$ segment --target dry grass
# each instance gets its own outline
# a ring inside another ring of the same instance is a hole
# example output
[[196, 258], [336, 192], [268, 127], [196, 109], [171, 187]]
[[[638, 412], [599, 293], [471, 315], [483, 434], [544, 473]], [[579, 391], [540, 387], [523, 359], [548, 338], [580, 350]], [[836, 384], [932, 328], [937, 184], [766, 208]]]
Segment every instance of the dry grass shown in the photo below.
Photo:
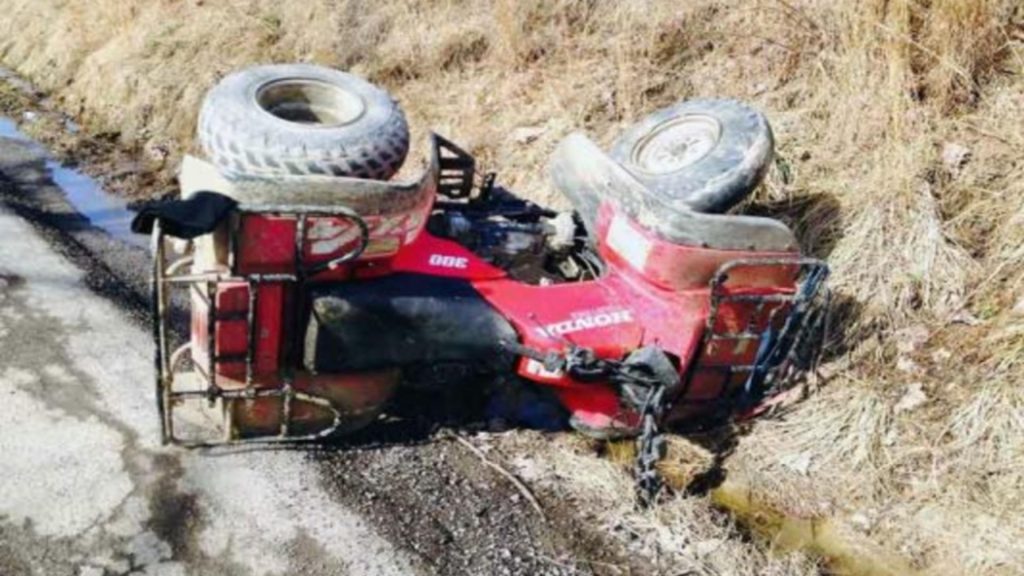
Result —
[[[819, 565], [801, 553], [778, 554], [768, 543], [748, 542], [727, 515], [713, 508], [706, 497], [679, 495], [650, 510], [642, 511], [635, 509], [631, 496], [634, 486], [626, 470], [631, 464], [630, 442], [614, 446], [611, 458], [595, 458], [593, 446], [574, 435], [536, 437], [532, 432], [497, 439], [501, 452], [519, 454], [511, 459], [512, 467], [521, 478], [541, 489], [546, 501], [563, 502], [576, 507], [581, 521], [623, 542], [631, 552], [640, 554], [654, 563], [660, 574], [692, 574], [696, 576], [795, 576], [819, 574]], [[707, 454], [698, 448], [681, 441], [672, 446], [670, 467], [689, 477], [692, 468], [706, 467]]]
[[[537, 199], [554, 201], [542, 169], [553, 146], [571, 129], [585, 129], [605, 144], [625, 125], [655, 108], [684, 98], [715, 95], [748, 99], [768, 112], [787, 170], [776, 170], [752, 207], [793, 222], [809, 251], [829, 260], [845, 313], [843, 370], [820, 393], [779, 420], [762, 422], [743, 440], [729, 467], [789, 506], [865, 517], [869, 536], [900, 543], [920, 567], [947, 573], [1024, 573], [1023, 475], [1024, 286], [1024, 9], [1018, 0], [727, 0], [609, 2], [598, 0], [411, 0], [375, 5], [346, 0], [286, 3], [263, 0], [104, 0], [70, 3], [48, 0], [1, 0], [0, 58], [48, 89], [93, 132], [116, 131], [126, 143], [168, 147], [174, 159], [191, 146], [196, 110], [206, 88], [231, 69], [257, 62], [305, 60], [351, 69], [391, 89], [402, 101], [419, 136], [431, 128], [459, 139], [515, 188]], [[914, 385], [926, 395], [926, 403], [905, 411], [900, 403]], [[677, 514], [692, 522], [693, 500], [683, 499]], [[957, 147], [970, 153], [956, 161]]]

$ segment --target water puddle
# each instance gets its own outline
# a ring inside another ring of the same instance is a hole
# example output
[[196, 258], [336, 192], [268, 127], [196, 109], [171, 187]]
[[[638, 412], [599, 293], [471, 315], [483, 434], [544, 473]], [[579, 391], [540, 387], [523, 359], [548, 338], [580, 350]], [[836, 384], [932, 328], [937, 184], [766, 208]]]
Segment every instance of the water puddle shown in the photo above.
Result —
[[64, 193], [70, 204], [94, 226], [103, 230], [116, 239], [126, 243], [144, 248], [148, 246], [148, 240], [145, 236], [132, 233], [130, 229], [130, 223], [135, 214], [127, 206], [125, 201], [106, 192], [96, 180], [74, 169], [63, 166], [49, 155], [43, 146], [19, 130], [16, 123], [12, 119], [0, 117], [0, 137], [30, 143], [46, 156], [45, 166], [54, 182]]
[[920, 573], [910, 567], [906, 560], [849, 530], [845, 530], [834, 520], [827, 518], [803, 518], [791, 516], [780, 510], [753, 497], [749, 487], [739, 482], [727, 480], [712, 491], [710, 496], [715, 504], [728, 512], [755, 535], [770, 542], [774, 548], [782, 552], [801, 551], [824, 559], [829, 574], [847, 576], [912, 576]]

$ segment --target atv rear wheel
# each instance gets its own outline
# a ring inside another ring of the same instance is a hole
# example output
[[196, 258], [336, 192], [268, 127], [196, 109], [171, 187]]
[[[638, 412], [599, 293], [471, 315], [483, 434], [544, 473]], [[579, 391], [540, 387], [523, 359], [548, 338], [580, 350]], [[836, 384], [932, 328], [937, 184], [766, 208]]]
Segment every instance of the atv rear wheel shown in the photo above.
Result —
[[403, 112], [387, 92], [354, 75], [323, 67], [301, 64], [253, 67], [228, 75], [208, 93], [202, 107], [199, 122], [199, 141], [207, 156], [229, 177], [250, 176], [258, 177], [327, 175], [386, 180], [400, 169], [409, 149], [409, 131]]
[[610, 156], [624, 166], [634, 177], [671, 204], [706, 213], [724, 213], [741, 201], [761, 182], [773, 158], [773, 134], [767, 121], [761, 113], [739, 102], [728, 100], [696, 100], [681, 103], [654, 113], [629, 128], [613, 143]]

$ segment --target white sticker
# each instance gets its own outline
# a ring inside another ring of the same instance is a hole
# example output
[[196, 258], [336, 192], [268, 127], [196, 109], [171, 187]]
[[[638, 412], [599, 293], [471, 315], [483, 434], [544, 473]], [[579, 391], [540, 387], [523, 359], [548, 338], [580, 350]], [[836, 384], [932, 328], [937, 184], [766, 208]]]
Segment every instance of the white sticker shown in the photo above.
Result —
[[635, 229], [626, 217], [616, 214], [613, 218], [606, 236], [606, 242], [608, 247], [636, 269], [642, 272], [645, 268], [647, 259], [653, 247], [652, 242]]
[[360, 230], [357, 226], [340, 224], [331, 219], [325, 218], [310, 219], [311, 226], [307, 230], [306, 235], [312, 256], [320, 256], [335, 253], [345, 246], [356, 241], [360, 234]]
[[565, 374], [560, 370], [548, 370], [544, 365], [544, 364], [534, 359], [528, 359], [526, 366], [527, 373], [542, 378], [560, 378]]

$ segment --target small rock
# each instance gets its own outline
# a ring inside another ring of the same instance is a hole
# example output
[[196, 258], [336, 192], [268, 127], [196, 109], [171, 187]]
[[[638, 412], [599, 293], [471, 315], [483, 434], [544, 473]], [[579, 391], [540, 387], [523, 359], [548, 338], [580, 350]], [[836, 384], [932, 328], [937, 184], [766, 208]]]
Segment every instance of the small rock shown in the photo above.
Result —
[[800, 454], [788, 456], [782, 460], [782, 464], [787, 468], [804, 476], [808, 475], [811, 465], [811, 456], [807, 453], [800, 453]]
[[904, 356], [898, 356], [896, 363], [896, 367], [899, 371], [910, 374], [920, 373], [920, 367], [915, 361], [908, 357]]
[[1011, 313], [1015, 316], [1024, 317], [1024, 297], [1021, 297], [1014, 305], [1011, 309]]
[[544, 127], [536, 126], [531, 127], [520, 127], [513, 130], [510, 136], [513, 142], [520, 145], [530, 143], [534, 141], [544, 134], [546, 130]]
[[154, 163], [162, 166], [166, 161], [169, 155], [170, 149], [170, 145], [163, 142], [150, 141], [145, 144], [143, 151], [147, 158]]
[[31, 111], [25, 111], [22, 116], [23, 120], [30, 123], [34, 122], [39, 119], [39, 114], [35, 112]]
[[953, 174], [957, 174], [970, 159], [971, 153], [970, 149], [958, 143], [948, 142], [943, 146], [941, 156], [943, 164], [948, 171]]
[[520, 477], [527, 481], [536, 481], [550, 475], [542, 466], [540, 462], [527, 456], [520, 456], [513, 459], [511, 463]]
[[722, 546], [723, 541], [718, 539], [707, 540], [698, 542], [692, 545], [692, 549], [695, 556], [699, 558], [705, 557], [714, 552]]
[[940, 348], [934, 351], [931, 355], [932, 360], [938, 363], [946, 361], [952, 357], [952, 352], [945, 348]]
[[861, 512], [857, 512], [850, 517], [849, 521], [852, 526], [862, 532], [869, 532], [873, 526], [873, 523], [867, 514]]
[[899, 330], [895, 334], [897, 350], [905, 355], [918, 349], [928, 340], [930, 333], [928, 329], [924, 326], [919, 325]]
[[916, 382], [909, 384], [903, 396], [894, 407], [896, 413], [908, 412], [916, 409], [926, 403], [928, 399], [923, 389], [922, 384]]
[[962, 309], [950, 316], [950, 323], [955, 324], [963, 324], [969, 326], [976, 326], [982, 324], [983, 322], [967, 309]]

